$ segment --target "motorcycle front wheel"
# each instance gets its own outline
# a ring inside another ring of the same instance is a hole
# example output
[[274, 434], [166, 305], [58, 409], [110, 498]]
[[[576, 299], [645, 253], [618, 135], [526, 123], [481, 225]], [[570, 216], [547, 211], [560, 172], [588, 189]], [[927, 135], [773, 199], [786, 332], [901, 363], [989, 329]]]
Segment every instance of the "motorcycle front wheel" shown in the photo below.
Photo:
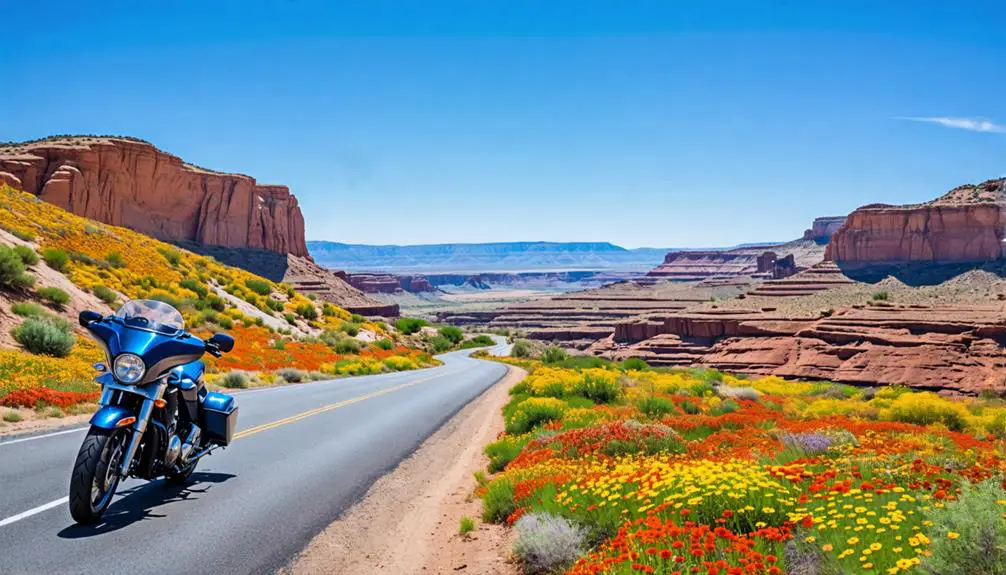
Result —
[[90, 524], [99, 520], [110, 504], [120, 480], [119, 472], [131, 433], [126, 428], [110, 430], [95, 427], [91, 427], [79, 450], [71, 476], [69, 495], [70, 514], [77, 523]]

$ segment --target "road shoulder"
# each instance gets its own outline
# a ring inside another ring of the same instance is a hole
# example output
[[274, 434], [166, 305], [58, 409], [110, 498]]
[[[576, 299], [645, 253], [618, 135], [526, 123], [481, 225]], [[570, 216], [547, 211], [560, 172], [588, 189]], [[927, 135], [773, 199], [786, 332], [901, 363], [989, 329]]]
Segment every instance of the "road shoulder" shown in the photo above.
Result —
[[[509, 367], [507, 374], [487, 391], [466, 406], [420, 446], [416, 452], [392, 471], [375, 482], [363, 499], [313, 540], [307, 547], [283, 572], [288, 575], [373, 573], [392, 575], [419, 574], [476, 573], [480, 575], [514, 575], [518, 570], [503, 559], [509, 555], [509, 533], [504, 527], [482, 523], [480, 519], [481, 503], [473, 494], [477, 485], [472, 474], [487, 467], [483, 446], [493, 440], [504, 428], [500, 410], [508, 398], [508, 390], [527, 374], [521, 368]], [[465, 537], [459, 535], [459, 521], [465, 515], [475, 519], [477, 529]]]

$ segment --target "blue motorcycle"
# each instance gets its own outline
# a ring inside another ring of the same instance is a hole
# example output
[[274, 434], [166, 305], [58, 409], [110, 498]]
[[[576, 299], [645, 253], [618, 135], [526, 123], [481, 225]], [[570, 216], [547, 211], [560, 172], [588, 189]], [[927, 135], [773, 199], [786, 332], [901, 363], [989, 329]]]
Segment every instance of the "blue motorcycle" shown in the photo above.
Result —
[[163, 476], [169, 484], [181, 485], [190, 478], [199, 460], [216, 448], [227, 446], [232, 440], [238, 412], [233, 396], [207, 391], [202, 380], [204, 366], [200, 359], [205, 352], [217, 357], [233, 348], [234, 340], [229, 335], [217, 333], [205, 341], [185, 331], [182, 315], [173, 306], [154, 300], [134, 300], [125, 304], [113, 315], [106, 317], [92, 310], [79, 313], [79, 322], [105, 351], [108, 364], [95, 364], [100, 373], [95, 380], [103, 387], [99, 409], [90, 420], [90, 428], [79, 450], [72, 473], [69, 491], [70, 512], [75, 521], [84, 524], [97, 522], [109, 506], [120, 480], [130, 476], [151, 480]]

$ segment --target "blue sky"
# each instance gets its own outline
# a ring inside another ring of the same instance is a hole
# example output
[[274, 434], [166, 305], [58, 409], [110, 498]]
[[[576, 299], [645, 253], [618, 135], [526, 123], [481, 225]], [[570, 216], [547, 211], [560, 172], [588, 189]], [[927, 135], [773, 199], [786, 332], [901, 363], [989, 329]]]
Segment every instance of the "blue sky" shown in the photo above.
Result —
[[629, 247], [709, 246], [795, 238], [818, 215], [842, 214], [869, 202], [907, 203], [928, 200], [956, 185], [1006, 175], [1006, 12], [999, 2], [870, 1], [670, 2], [511, 1], [407, 2], [62, 2], [19, 2], [4, 8], [5, 46], [0, 53], [0, 140], [20, 140], [61, 133], [106, 133], [139, 136], [193, 163], [291, 186], [305, 211], [308, 238], [361, 243], [414, 243], [530, 240], [609, 241]]

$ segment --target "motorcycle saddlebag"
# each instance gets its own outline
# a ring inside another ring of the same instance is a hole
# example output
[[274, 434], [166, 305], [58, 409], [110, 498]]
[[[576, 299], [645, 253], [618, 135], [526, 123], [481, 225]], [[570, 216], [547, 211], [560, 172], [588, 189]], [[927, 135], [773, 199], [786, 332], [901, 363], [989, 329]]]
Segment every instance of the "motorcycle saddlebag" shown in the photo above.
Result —
[[205, 436], [213, 443], [225, 446], [231, 442], [237, 419], [238, 409], [232, 396], [216, 392], [208, 392], [202, 399], [202, 425]]

